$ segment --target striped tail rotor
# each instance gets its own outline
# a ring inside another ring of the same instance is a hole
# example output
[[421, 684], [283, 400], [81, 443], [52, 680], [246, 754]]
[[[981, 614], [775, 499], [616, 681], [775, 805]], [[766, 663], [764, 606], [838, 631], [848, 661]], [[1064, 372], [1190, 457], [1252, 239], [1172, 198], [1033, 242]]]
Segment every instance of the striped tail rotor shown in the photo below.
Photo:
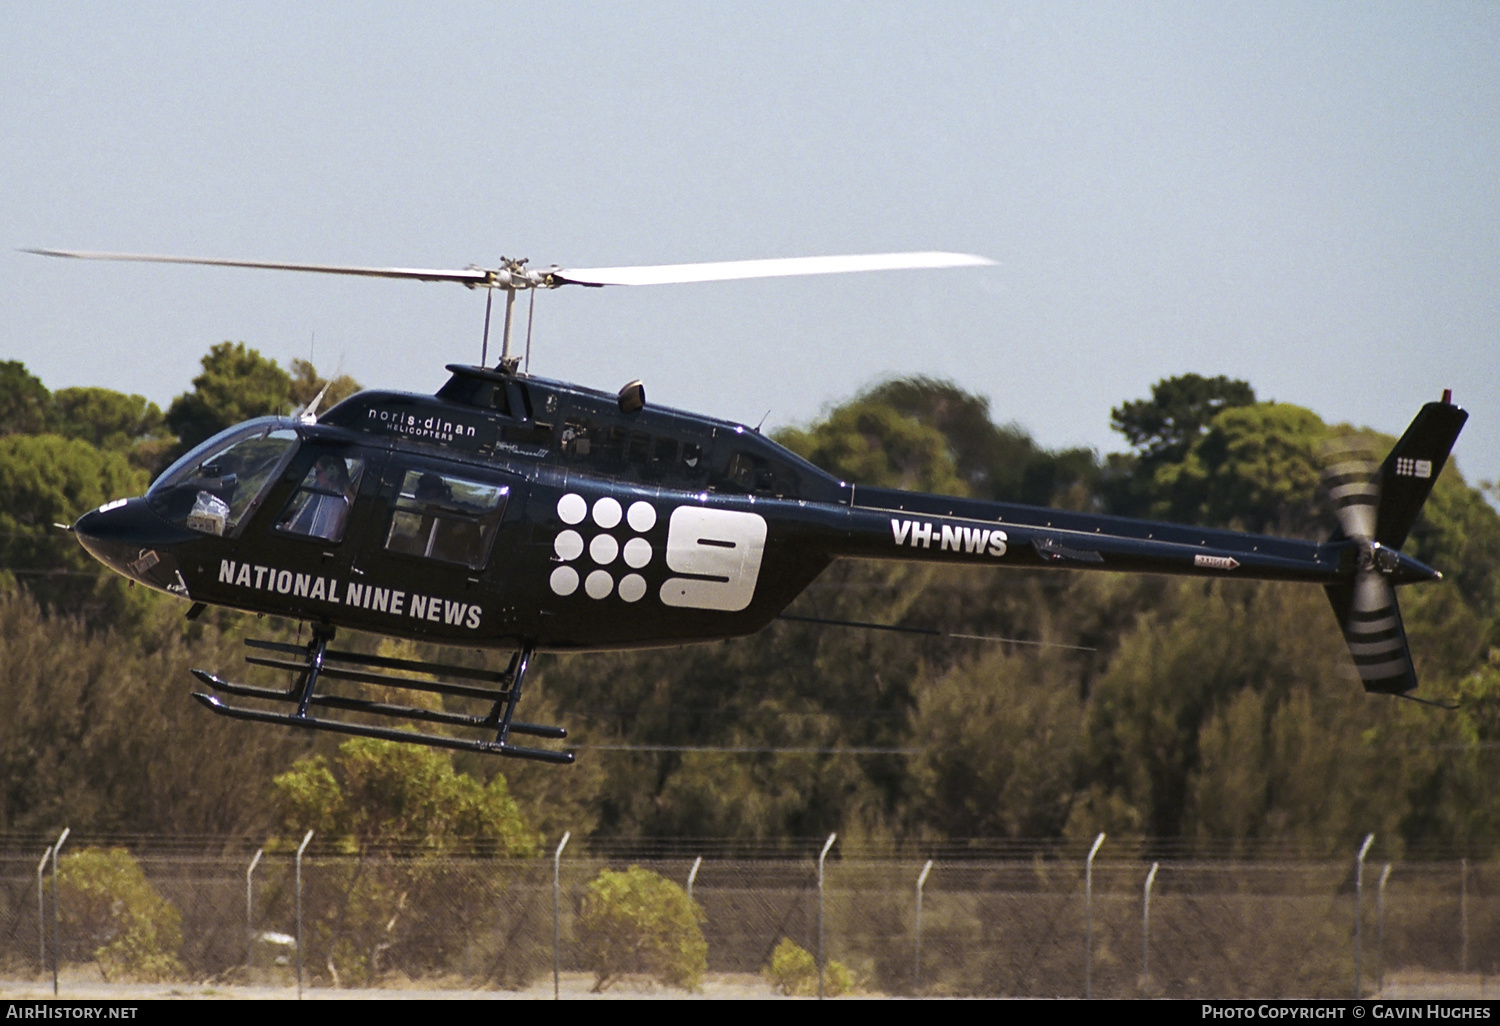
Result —
[[1332, 541], [1346, 539], [1357, 544], [1352, 580], [1326, 587], [1358, 674], [1367, 692], [1403, 695], [1416, 687], [1417, 679], [1391, 578], [1404, 560], [1400, 551], [1467, 417], [1445, 390], [1442, 402], [1426, 404], [1382, 464], [1377, 465], [1360, 446], [1346, 443], [1330, 447], [1324, 481], [1340, 526]]

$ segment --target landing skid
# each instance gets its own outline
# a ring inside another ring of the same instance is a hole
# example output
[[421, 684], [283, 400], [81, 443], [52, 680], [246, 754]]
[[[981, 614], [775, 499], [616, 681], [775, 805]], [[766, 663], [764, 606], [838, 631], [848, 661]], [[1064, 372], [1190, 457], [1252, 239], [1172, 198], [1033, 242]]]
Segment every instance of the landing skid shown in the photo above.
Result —
[[[253, 687], [231, 682], [198, 668], [191, 671], [200, 682], [221, 694], [295, 706], [295, 712], [287, 713], [228, 704], [212, 694], [194, 693], [193, 697], [214, 713], [232, 718], [456, 750], [566, 764], [574, 762], [574, 752], [516, 746], [509, 741], [511, 733], [558, 740], [566, 738], [565, 728], [512, 721], [533, 649], [530, 645], [519, 649], [503, 672], [329, 650], [335, 631], [319, 628], [306, 646], [246, 638], [246, 646], [281, 656], [246, 655], [246, 663], [297, 672], [295, 682], [286, 690]], [[339, 680], [489, 702], [489, 711], [481, 716], [316, 692], [317, 685], [324, 680]], [[371, 723], [331, 719], [313, 714], [314, 708], [348, 710], [391, 723], [426, 723], [478, 730], [491, 734], [494, 740], [448, 736]], [[422, 674], [445, 679], [428, 679], [407, 674]]]

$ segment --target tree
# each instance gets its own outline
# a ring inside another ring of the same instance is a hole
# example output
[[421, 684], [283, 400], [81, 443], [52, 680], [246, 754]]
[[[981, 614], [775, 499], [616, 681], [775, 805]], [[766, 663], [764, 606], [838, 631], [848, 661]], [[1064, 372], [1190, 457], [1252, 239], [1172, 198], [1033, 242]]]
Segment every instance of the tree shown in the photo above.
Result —
[[292, 401], [300, 408], [306, 408], [326, 385], [327, 389], [317, 410], [325, 411], [344, 399], [360, 391], [362, 386], [350, 376], [341, 374], [331, 380], [322, 378], [310, 362], [293, 358], [291, 366], [291, 382], [290, 393]]
[[1151, 491], [1150, 515], [1179, 522], [1326, 538], [1337, 522], [1325, 504], [1321, 487], [1322, 451], [1329, 433], [1322, 421], [1311, 411], [1290, 404], [1258, 403], [1227, 408], [1214, 417], [1178, 460], [1159, 457], [1154, 463], [1142, 462], [1141, 473], [1149, 476]]
[[406, 917], [405, 909], [441, 904], [447, 892], [438, 857], [459, 850], [510, 857], [532, 857], [540, 851], [540, 838], [526, 827], [501, 775], [494, 776], [487, 786], [454, 771], [450, 755], [430, 748], [358, 737], [343, 742], [332, 762], [320, 755], [298, 760], [291, 770], [274, 778], [288, 835], [294, 839], [310, 828], [349, 857], [325, 869], [325, 886], [331, 888], [317, 922], [317, 942], [334, 985], [372, 982], [380, 977], [386, 952], [397, 948], [404, 964], [445, 968], [451, 952], [461, 949], [488, 921], [467, 905], [454, 906], [441, 923]]
[[624, 974], [645, 974], [665, 985], [696, 991], [706, 970], [707, 945], [700, 926], [705, 920], [702, 910], [679, 885], [653, 872], [634, 865], [624, 872], [604, 870], [588, 886], [578, 924], [589, 963], [596, 976], [593, 992], [599, 992]]
[[183, 453], [225, 428], [257, 416], [292, 412], [292, 379], [279, 365], [244, 344], [225, 341], [212, 347], [202, 361], [203, 372], [193, 380], [194, 391], [176, 397], [166, 413], [166, 424], [179, 438], [176, 454]]
[[868, 485], [956, 495], [966, 494], [966, 487], [959, 477], [943, 433], [879, 402], [859, 399], [838, 408], [827, 420], [807, 431], [792, 429], [781, 433], [777, 440], [813, 463], [846, 480]]
[[84, 441], [97, 448], [125, 455], [133, 465], [149, 471], [156, 469], [161, 458], [174, 442], [167, 431], [163, 414], [156, 404], [139, 395], [127, 395], [109, 389], [88, 387], [62, 389], [52, 394], [51, 430], [66, 437]]
[[1126, 402], [1111, 412], [1111, 425], [1126, 437], [1145, 463], [1181, 460], [1195, 441], [1201, 437], [1215, 417], [1225, 409], [1252, 404], [1256, 401], [1254, 391], [1247, 382], [1222, 376], [1210, 378], [1191, 373], [1162, 380], [1153, 385], [1151, 398]]
[[151, 982], [180, 978], [185, 971], [177, 955], [182, 944], [181, 913], [149, 883], [138, 862], [123, 848], [88, 848], [58, 859], [58, 907], [66, 938], [74, 948], [89, 953], [107, 981], [131, 980]]
[[910, 806], [918, 823], [945, 837], [1026, 838], [1058, 836], [1066, 824], [1080, 750], [1083, 707], [1071, 678], [1077, 672], [1057, 650], [1038, 650], [1010, 656], [993, 649], [954, 669], [923, 691], [912, 729], [926, 749], [917, 759], [912, 789], [923, 797]]
[[1062, 504], [1076, 509], [1091, 505], [1089, 493], [1099, 469], [1092, 449], [1073, 449], [1053, 453], [1037, 445], [1028, 433], [1013, 423], [997, 424], [991, 420], [989, 400], [966, 392], [950, 382], [917, 377], [888, 381], [864, 393], [859, 401], [886, 405], [903, 415], [938, 430], [945, 438], [959, 478], [966, 483], [967, 493], [979, 498], [1043, 505]]
[[285, 825], [292, 835], [314, 828], [325, 841], [338, 840], [346, 849], [364, 851], [396, 845], [427, 853], [450, 851], [458, 845], [506, 856], [531, 857], [539, 852], [540, 838], [526, 828], [502, 775], [497, 775], [486, 785], [465, 774], [455, 773], [449, 754], [432, 748], [354, 737], [341, 745], [333, 763], [320, 755], [302, 759], [274, 781], [283, 803]]
[[[786, 996], [812, 996], [818, 993], [818, 966], [812, 954], [784, 936], [775, 947], [770, 962], [764, 971], [765, 978], [778, 992]], [[840, 962], [830, 961], [824, 969], [824, 991], [826, 995], [836, 997], [853, 990], [853, 974]]]
[[20, 361], [0, 361], [0, 436], [12, 434], [35, 434], [46, 430], [51, 396], [40, 380], [30, 373]]
[[70, 525], [81, 515], [109, 500], [142, 493], [147, 479], [121, 455], [100, 450], [82, 441], [51, 435], [12, 434], [0, 437], [0, 576], [15, 575], [45, 604], [65, 606], [97, 617], [122, 613], [125, 581], [103, 570], [78, 546], [74, 538], [52, 525]]

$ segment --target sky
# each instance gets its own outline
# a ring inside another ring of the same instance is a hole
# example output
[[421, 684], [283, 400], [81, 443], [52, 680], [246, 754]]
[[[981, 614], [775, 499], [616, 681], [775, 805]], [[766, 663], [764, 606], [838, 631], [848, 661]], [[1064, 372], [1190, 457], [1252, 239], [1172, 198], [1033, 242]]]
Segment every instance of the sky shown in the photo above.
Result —
[[98, 384], [166, 403], [189, 388], [210, 345], [240, 340], [284, 364], [300, 357], [375, 387], [432, 392], [446, 379], [444, 363], [478, 361], [484, 297], [459, 286], [194, 267], [69, 262], [16, 252], [49, 247], [390, 266], [493, 266], [501, 256], [578, 267], [937, 249], [985, 255], [994, 267], [654, 287], [556, 290], [537, 297], [532, 372], [611, 390], [640, 377], [650, 401], [773, 428], [807, 422], [886, 377], [925, 374], [988, 397], [995, 420], [1017, 422], [1045, 446], [1123, 450], [1109, 411], [1165, 377], [1189, 372], [1245, 378], [1261, 396], [1394, 434], [1447, 386], [1473, 416], [1455, 452], [1469, 479], [1500, 479], [1500, 5], [1492, 3], [933, 2], [497, 3], [0, 3], [0, 360], [20, 359], [51, 388]]

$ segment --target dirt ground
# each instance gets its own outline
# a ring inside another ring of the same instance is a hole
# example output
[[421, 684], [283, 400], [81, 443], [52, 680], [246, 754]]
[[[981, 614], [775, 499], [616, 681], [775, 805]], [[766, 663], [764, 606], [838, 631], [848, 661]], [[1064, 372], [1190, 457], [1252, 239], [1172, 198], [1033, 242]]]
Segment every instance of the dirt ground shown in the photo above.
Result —
[[[217, 983], [141, 985], [105, 983], [92, 968], [66, 971], [59, 977], [59, 1000], [127, 1002], [134, 1000], [188, 999], [249, 1000], [297, 1000], [296, 985], [237, 985]], [[592, 993], [593, 977], [589, 974], [562, 974], [557, 996], [572, 1000], [741, 1000], [784, 999], [761, 978], [752, 974], [709, 974], [699, 992], [691, 993], [646, 982], [627, 980], [613, 985], [602, 994]], [[522, 990], [447, 988], [431, 981], [372, 989], [304, 988], [302, 1000], [552, 1000], [554, 984], [549, 976]], [[1500, 979], [1477, 974], [1393, 973], [1380, 993], [1369, 996], [1375, 1000], [1500, 1000]], [[52, 999], [51, 978], [18, 979], [0, 979], [0, 1001]], [[849, 996], [859, 998], [879, 998], [880, 994], [863, 993]]]
[[[294, 982], [289, 985], [236, 985], [219, 983], [133, 984], [108, 984], [91, 970], [61, 973], [57, 996], [61, 1001], [100, 1000], [115, 1002], [164, 999], [292, 1000], [299, 996]], [[754, 974], [710, 974], [696, 994], [643, 981], [626, 980], [612, 985], [602, 994], [591, 993], [592, 974], [563, 974], [559, 980], [558, 997], [581, 1000], [779, 999], [783, 997]], [[523, 990], [448, 988], [428, 982], [374, 989], [303, 988], [303, 1000], [552, 1000], [554, 993], [550, 975]], [[53, 998], [51, 977], [44, 979], [0, 979], [0, 1001]]]

